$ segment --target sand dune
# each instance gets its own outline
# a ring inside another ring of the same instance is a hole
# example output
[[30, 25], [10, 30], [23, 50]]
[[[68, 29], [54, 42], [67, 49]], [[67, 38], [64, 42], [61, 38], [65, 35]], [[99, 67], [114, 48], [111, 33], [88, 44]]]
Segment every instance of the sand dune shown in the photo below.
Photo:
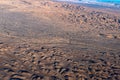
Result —
[[0, 3], [0, 80], [119, 80], [120, 78], [120, 39], [120, 17], [119, 13], [114, 12], [114, 10], [106, 9], [105, 10], [101, 9], [91, 8], [86, 6], [75, 4], [71, 4], [63, 2], [58, 2], [47, 0], [1, 0]]

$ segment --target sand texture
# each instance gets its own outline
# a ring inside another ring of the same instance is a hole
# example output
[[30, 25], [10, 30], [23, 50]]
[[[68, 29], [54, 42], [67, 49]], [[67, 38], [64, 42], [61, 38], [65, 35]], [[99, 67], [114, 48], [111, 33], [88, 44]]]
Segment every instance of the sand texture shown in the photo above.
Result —
[[48, 0], [0, 0], [0, 80], [120, 80], [120, 13], [110, 9], [96, 8], [84, 6], [83, 5], [73, 4], [63, 2], [59, 2]]

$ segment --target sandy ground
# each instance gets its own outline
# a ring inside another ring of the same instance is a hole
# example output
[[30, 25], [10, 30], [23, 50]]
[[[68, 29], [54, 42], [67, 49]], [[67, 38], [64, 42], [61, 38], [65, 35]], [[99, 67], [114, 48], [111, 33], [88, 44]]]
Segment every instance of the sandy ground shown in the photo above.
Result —
[[119, 80], [120, 78], [120, 15], [112, 10], [106, 9], [105, 10], [96, 8], [90, 8], [82, 5], [82, 6], [74, 4], [70, 4], [62, 2], [55, 2], [47, 0], [43, 1], [44, 0], [1, 0], [0, 3], [0, 80]]

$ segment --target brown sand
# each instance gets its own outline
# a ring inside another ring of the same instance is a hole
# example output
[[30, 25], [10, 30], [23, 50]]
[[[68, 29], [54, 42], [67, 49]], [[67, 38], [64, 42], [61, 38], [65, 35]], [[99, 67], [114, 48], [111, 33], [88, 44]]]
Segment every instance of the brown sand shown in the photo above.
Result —
[[105, 10], [101, 9], [91, 8], [74, 4], [70, 4], [62, 2], [55, 2], [47, 0], [0, 0], [0, 80], [120, 80], [120, 13], [117, 13], [112, 10], [106, 9]]

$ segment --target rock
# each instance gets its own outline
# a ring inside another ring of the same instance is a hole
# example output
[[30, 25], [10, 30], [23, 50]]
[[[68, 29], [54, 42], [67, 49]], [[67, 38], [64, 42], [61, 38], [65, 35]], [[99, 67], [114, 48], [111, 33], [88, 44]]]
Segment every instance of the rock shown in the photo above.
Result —
[[92, 63], [98, 63], [94, 60], [90, 60], [87, 62]]
[[51, 80], [62, 80], [56, 76], [51, 76]]
[[64, 67], [60, 68], [60, 71], [58, 71], [62, 74], [69, 71], [71, 69], [67, 68], [62, 68]]
[[33, 74], [31, 79], [34, 80], [43, 79], [45, 77], [43, 75]]
[[0, 44], [3, 44], [3, 42], [0, 42]]
[[120, 19], [118, 19], [118, 23], [120, 23]]
[[11, 78], [8, 80], [22, 80], [24, 79], [16, 78]]
[[9, 72], [13, 72], [15, 71], [10, 68], [0, 68], [0, 70], [3, 70]]
[[115, 69], [120, 69], [120, 66], [113, 66], [110, 68]]
[[18, 73], [29, 73], [29, 71], [25, 70], [19, 70]]
[[89, 77], [92, 78], [94, 77], [94, 74], [89, 74]]
[[69, 80], [69, 76], [67, 75], [64, 76], [65, 80]]

